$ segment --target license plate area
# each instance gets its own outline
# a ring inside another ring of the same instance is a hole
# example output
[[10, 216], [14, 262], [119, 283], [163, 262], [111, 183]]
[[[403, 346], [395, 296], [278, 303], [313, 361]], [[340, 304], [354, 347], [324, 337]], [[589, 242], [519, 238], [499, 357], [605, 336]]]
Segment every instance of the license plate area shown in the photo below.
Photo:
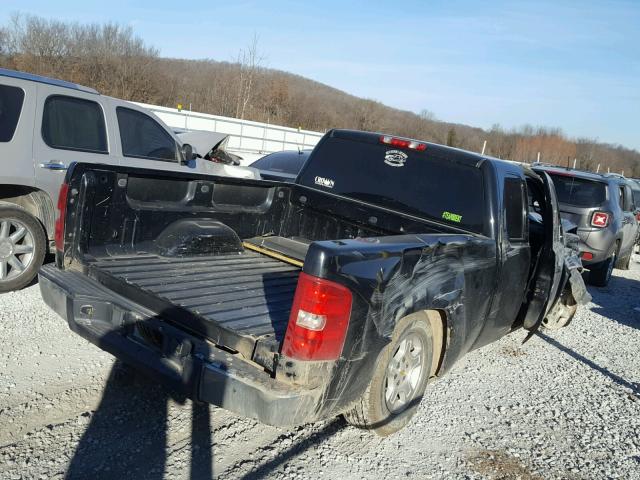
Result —
[[148, 322], [142, 321], [138, 321], [133, 324], [133, 328], [131, 334], [129, 335], [131, 339], [142, 345], [155, 351], [163, 355], [166, 350], [166, 336], [160, 327], [152, 325]]

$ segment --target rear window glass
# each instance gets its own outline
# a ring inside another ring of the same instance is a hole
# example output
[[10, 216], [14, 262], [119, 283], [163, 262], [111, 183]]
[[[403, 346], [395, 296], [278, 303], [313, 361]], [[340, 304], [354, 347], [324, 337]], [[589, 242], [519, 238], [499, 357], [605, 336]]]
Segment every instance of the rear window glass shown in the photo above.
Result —
[[101, 107], [98, 103], [91, 101], [73, 97], [55, 95], [47, 98], [44, 107], [42, 129], [42, 135], [46, 144], [53, 148], [83, 151], [97, 153], [107, 153], [107, 141], [104, 117]]
[[24, 99], [24, 90], [12, 86], [0, 85], [0, 142], [10, 142], [15, 132], [23, 103]]
[[606, 186], [604, 183], [576, 177], [554, 174], [550, 174], [553, 181], [559, 202], [580, 207], [592, 207], [602, 205], [606, 200]]
[[390, 146], [341, 138], [328, 138], [315, 150], [298, 180], [302, 184], [335, 194], [339, 194], [413, 215], [435, 220], [475, 232], [482, 233], [484, 204], [482, 172], [476, 167], [463, 165], [436, 156], [428, 149], [424, 152], [396, 149]]

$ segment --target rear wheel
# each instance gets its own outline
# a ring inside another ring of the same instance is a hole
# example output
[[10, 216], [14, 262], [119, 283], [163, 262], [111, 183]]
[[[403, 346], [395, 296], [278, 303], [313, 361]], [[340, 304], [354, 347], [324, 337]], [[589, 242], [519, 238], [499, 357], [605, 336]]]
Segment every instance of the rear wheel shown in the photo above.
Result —
[[433, 354], [433, 338], [429, 321], [423, 316], [419, 314], [406, 317], [397, 324], [391, 343], [384, 348], [371, 381], [361, 398], [352, 409], [344, 414], [346, 421], [355, 426], [375, 431], [379, 436], [387, 436], [403, 428], [415, 414], [426, 387], [431, 370]]
[[628, 254], [623, 257], [620, 257], [617, 262], [615, 266], [615, 268], [621, 269], [624, 270], [629, 270], [630, 266], [631, 259], [633, 251], [633, 247], [632, 247]]
[[40, 222], [20, 207], [9, 205], [0, 205], [0, 292], [6, 292], [20, 289], [32, 282], [43, 262], [46, 249], [46, 238], [44, 230]]
[[612, 254], [608, 259], [601, 263], [592, 267], [589, 274], [589, 282], [596, 286], [603, 287], [607, 286], [611, 278], [612, 274], [618, 255], [619, 244], [617, 242], [615, 248]]

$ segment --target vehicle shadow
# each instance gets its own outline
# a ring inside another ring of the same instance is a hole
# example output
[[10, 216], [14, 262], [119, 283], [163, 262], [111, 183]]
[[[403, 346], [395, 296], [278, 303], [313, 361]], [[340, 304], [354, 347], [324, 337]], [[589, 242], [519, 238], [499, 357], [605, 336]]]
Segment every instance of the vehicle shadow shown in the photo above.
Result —
[[[184, 405], [186, 399], [138, 373], [132, 368], [116, 360], [105, 385], [102, 398], [78, 444], [68, 467], [65, 479], [110, 479], [115, 478], [164, 479], [167, 456], [167, 428], [169, 402], [174, 401]], [[212, 441], [209, 405], [192, 402], [191, 431], [190, 479], [213, 479]]]
[[[188, 386], [198, 384], [200, 372], [195, 370], [185, 370], [186, 376], [180, 380], [172, 379], [176, 384], [170, 389], [131, 366], [116, 360], [107, 379], [99, 405], [93, 414], [87, 412], [84, 416], [91, 416], [89, 423], [79, 441], [67, 468], [66, 479], [163, 479], [165, 474], [168, 451], [168, 417], [170, 402], [182, 405], [191, 404], [191, 436], [186, 438], [190, 451], [190, 479], [213, 479], [213, 463], [210, 406], [196, 401], [189, 401], [185, 392], [190, 391]], [[98, 343], [105, 346], [123, 336], [131, 337], [136, 329], [147, 330], [147, 353], [164, 350], [170, 346], [168, 338], [153, 337], [161, 330], [151, 330], [147, 327], [130, 325], [104, 333]], [[136, 336], [137, 342], [145, 342], [144, 337]], [[200, 354], [208, 357], [208, 352], [204, 350]], [[154, 353], [162, 358], [166, 353]]]
[[631, 391], [631, 395], [640, 400], [640, 384], [632, 383], [617, 375], [564, 345], [555, 339], [541, 332], [536, 332], [535, 335], [566, 354], [612, 380], [615, 383]]
[[[593, 312], [615, 321], [619, 323], [636, 329], [640, 329], [640, 303], [638, 293], [640, 290], [640, 281], [618, 276], [614, 276], [607, 287], [598, 288], [594, 287], [589, 288], [595, 307], [591, 308]], [[624, 301], [625, 297], [629, 301]]]

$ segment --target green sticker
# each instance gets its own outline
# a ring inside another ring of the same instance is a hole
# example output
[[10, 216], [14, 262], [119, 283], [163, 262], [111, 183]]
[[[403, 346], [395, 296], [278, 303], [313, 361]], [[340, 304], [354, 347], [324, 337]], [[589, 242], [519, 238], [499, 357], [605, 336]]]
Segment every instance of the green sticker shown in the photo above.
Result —
[[462, 215], [452, 213], [445, 210], [442, 214], [442, 218], [446, 220], [451, 221], [458, 223], [460, 223], [462, 219]]

